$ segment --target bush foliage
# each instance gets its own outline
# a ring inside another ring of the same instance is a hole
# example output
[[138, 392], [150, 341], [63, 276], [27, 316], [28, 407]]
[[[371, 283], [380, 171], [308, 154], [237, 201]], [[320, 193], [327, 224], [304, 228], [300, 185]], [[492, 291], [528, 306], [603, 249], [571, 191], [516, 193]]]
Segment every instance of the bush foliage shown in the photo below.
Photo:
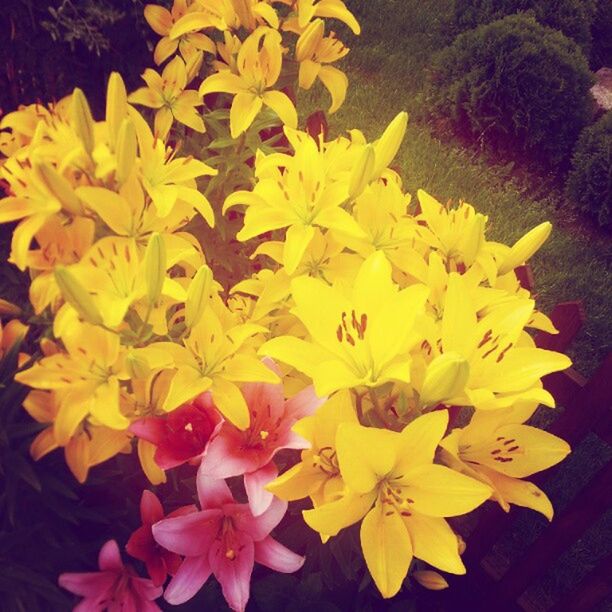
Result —
[[567, 157], [580, 131], [587, 124], [590, 114], [589, 95], [592, 79], [586, 60], [577, 45], [559, 32], [538, 24], [532, 16], [512, 15], [459, 35], [453, 43], [436, 56], [430, 75], [427, 96], [433, 112], [449, 118], [458, 130], [502, 149], [522, 150], [557, 164]]
[[567, 195], [572, 204], [580, 211], [593, 215], [598, 221], [600, 225], [609, 227], [612, 223], [612, 111], [609, 111], [594, 124], [583, 131], [580, 136], [572, 158], [572, 167], [567, 182]]
[[596, 0], [457, 0], [455, 6], [455, 25], [461, 31], [471, 29], [476, 27], [516, 13], [529, 11], [541, 24], [559, 30], [577, 43], [588, 57], [590, 53], [592, 42], [591, 28], [596, 10]]

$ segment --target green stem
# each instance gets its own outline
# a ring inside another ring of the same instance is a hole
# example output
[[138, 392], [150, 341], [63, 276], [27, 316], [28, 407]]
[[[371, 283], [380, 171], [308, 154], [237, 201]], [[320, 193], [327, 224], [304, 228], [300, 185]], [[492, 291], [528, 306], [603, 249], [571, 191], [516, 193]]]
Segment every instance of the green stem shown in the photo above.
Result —
[[384, 407], [381, 405], [379, 400], [373, 388], [369, 388], [369, 396], [371, 400], [375, 410], [378, 416], [386, 428], [390, 428], [390, 424], [388, 422], [386, 418]]

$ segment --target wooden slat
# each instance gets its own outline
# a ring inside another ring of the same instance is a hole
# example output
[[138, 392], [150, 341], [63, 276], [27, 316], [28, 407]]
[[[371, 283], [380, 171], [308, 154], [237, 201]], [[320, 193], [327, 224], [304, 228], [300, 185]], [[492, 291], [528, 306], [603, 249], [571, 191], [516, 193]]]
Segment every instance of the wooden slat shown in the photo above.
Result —
[[577, 495], [564, 512], [547, 527], [522, 558], [514, 563], [498, 583], [496, 590], [501, 599], [514, 600], [535, 580], [548, 570], [556, 558], [576, 541], [606, 510], [612, 502], [612, 462], [608, 462], [594, 477], [584, 489]]
[[549, 315], [551, 320], [559, 332], [558, 334], [550, 334], [542, 331], [537, 334], [535, 338], [536, 345], [541, 348], [562, 352], [566, 350], [582, 327], [585, 321], [585, 313], [582, 303], [578, 301], [574, 301], [557, 304]]
[[552, 424], [549, 431], [555, 435], [562, 437], [573, 446], [577, 445], [597, 422], [605, 415], [609, 408], [611, 402], [612, 390], [610, 383], [612, 379], [612, 353], [609, 353], [603, 363], [589, 380], [574, 401], [564, 406], [564, 410]]
[[582, 612], [593, 609], [600, 603], [612, 594], [612, 554], [601, 559], [593, 570], [574, 588], [568, 593], [563, 595], [559, 600], [548, 612]]
[[517, 267], [514, 271], [519, 282], [522, 288], [526, 289], [531, 292], [534, 288], [534, 276], [531, 268], [529, 264], [524, 264], [524, 265]]

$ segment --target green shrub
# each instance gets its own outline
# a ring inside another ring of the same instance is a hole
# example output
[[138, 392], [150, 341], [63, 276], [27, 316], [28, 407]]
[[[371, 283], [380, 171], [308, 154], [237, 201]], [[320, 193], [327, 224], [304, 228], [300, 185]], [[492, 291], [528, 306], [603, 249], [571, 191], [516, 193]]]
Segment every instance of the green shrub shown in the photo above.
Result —
[[567, 179], [566, 190], [567, 196], [572, 206], [595, 217], [601, 226], [611, 227], [612, 223], [612, 111], [609, 111], [595, 123], [582, 131], [572, 158], [571, 169]]
[[609, 65], [612, 61], [612, 2], [609, 0], [596, 0], [596, 8], [591, 31], [593, 40], [591, 55], [591, 66], [593, 70], [597, 70], [603, 66]]
[[555, 164], [567, 159], [580, 131], [587, 124], [590, 114], [589, 89], [594, 81], [584, 56], [575, 43], [559, 32], [538, 24], [534, 18], [523, 14], [510, 16], [459, 35], [452, 44], [434, 58], [425, 95], [433, 113], [450, 119], [457, 130], [510, 153], [521, 151]]
[[456, 0], [455, 9], [455, 23], [458, 31], [463, 31], [477, 27], [516, 13], [529, 11], [542, 24], [561, 31], [579, 45], [588, 58], [592, 43], [591, 27], [595, 13], [597, 0]]

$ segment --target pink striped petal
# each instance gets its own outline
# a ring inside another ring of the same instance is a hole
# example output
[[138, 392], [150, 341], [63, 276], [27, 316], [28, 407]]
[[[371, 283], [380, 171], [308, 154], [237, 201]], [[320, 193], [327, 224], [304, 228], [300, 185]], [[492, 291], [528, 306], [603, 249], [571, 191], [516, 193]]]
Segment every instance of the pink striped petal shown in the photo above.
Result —
[[244, 447], [244, 434], [226, 422], [222, 427], [218, 435], [211, 440], [202, 459], [200, 470], [210, 478], [221, 479], [241, 475], [247, 472], [255, 470], [259, 467], [256, 457]]
[[300, 419], [313, 414], [321, 405], [327, 401], [327, 397], [321, 397], [317, 396], [312, 385], [310, 385], [286, 401], [285, 406], [285, 411], [286, 417], [296, 421]]
[[137, 436], [154, 444], [157, 445], [164, 441], [166, 434], [166, 428], [165, 419], [158, 417], [146, 417], [132, 422], [128, 429]]
[[230, 490], [225, 480], [212, 478], [204, 473], [202, 466], [198, 470], [196, 482], [198, 495], [202, 509], [219, 508], [225, 504], [233, 503], [234, 499]]
[[172, 518], [167, 518], [153, 525], [152, 529], [154, 537], [158, 544], [173, 552], [190, 557], [200, 556], [206, 552], [217, 535], [219, 528], [219, 523], [222, 517], [222, 511], [218, 509], [211, 509]]
[[59, 576], [58, 582], [61, 587], [76, 595], [89, 598], [98, 598], [107, 592], [113, 585], [116, 578], [115, 574], [111, 572], [84, 572], [82, 573], [64, 573]]
[[268, 535], [264, 540], [255, 543], [255, 561], [278, 572], [289, 573], [295, 572], [301, 568], [304, 562], [304, 557], [295, 553]]
[[140, 511], [142, 523], [146, 525], [150, 525], [159, 521], [164, 517], [164, 511], [161, 503], [155, 494], [148, 490], [143, 490], [140, 505]]
[[121, 571], [124, 567], [117, 542], [114, 540], [108, 540], [102, 547], [99, 552], [98, 559], [98, 564], [101, 571]]
[[173, 605], [179, 605], [191, 599], [202, 587], [208, 579], [211, 573], [211, 569], [207, 555], [202, 555], [197, 557], [187, 558], [183, 561], [175, 576], [171, 580], [166, 588], [164, 595], [164, 599], [169, 603]]
[[244, 484], [248, 499], [249, 506], [253, 516], [259, 516], [268, 509], [273, 499], [273, 494], [268, 491], [263, 487], [276, 478], [278, 474], [278, 470], [274, 462], [270, 462], [258, 470], [244, 475]]
[[209, 555], [210, 566], [222, 587], [223, 594], [229, 606], [236, 612], [243, 612], [249, 599], [250, 591], [250, 580], [254, 562], [254, 545], [252, 539], [245, 533], [236, 532], [228, 549], [228, 543], [218, 540], [214, 542]]
[[252, 516], [251, 511], [243, 512], [237, 512], [233, 518], [235, 523], [240, 530], [249, 534], [255, 542], [263, 540], [280, 522], [285, 514], [288, 505], [287, 502], [274, 497], [268, 509], [262, 514], [256, 517]]

